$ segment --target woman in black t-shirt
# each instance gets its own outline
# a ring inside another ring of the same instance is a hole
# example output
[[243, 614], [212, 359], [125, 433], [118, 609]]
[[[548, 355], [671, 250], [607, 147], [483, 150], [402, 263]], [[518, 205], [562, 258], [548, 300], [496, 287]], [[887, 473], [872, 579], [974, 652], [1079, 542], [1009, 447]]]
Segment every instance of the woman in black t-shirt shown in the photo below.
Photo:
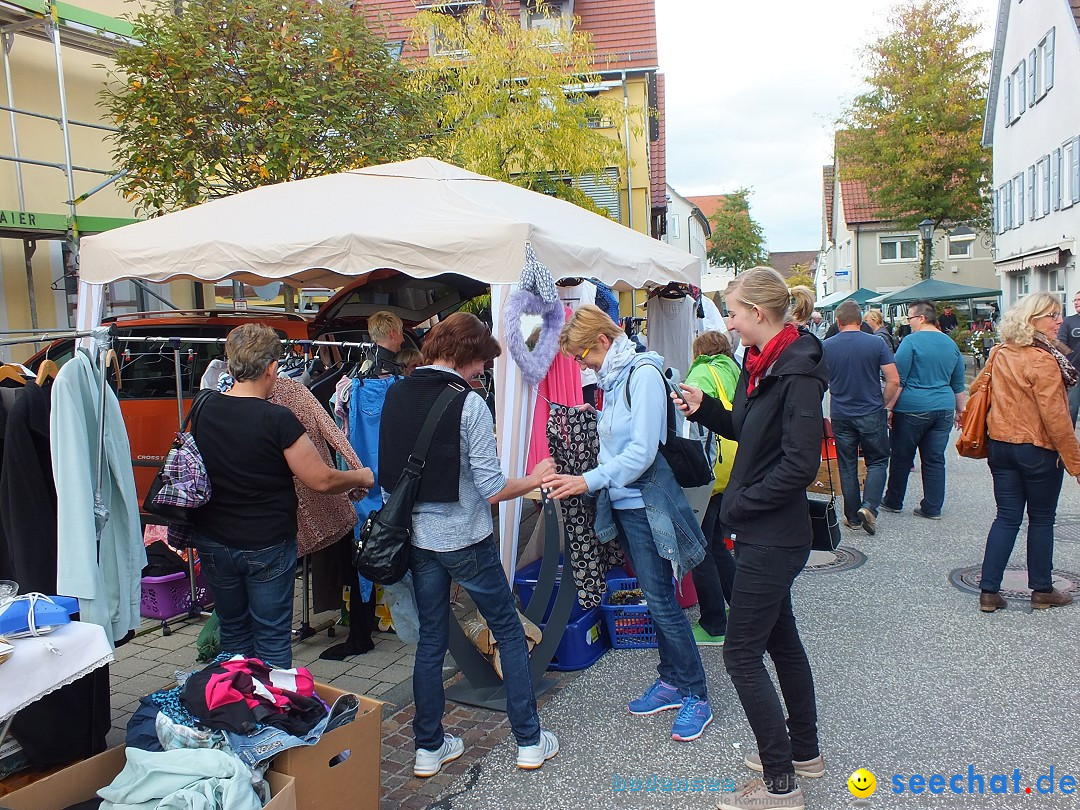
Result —
[[195, 541], [220, 621], [222, 651], [259, 658], [273, 667], [291, 667], [290, 628], [293, 610], [293, 584], [297, 555], [296, 499], [293, 476], [314, 491], [329, 493], [369, 489], [375, 481], [371, 469], [342, 471], [326, 466], [294, 413], [267, 401], [272, 392], [282, 349], [277, 333], [263, 324], [246, 324], [231, 331], [225, 344], [229, 371], [237, 383], [226, 395], [211, 395], [201, 408], [192, 431], [207, 468], [211, 486], [211, 500], [194, 513]]

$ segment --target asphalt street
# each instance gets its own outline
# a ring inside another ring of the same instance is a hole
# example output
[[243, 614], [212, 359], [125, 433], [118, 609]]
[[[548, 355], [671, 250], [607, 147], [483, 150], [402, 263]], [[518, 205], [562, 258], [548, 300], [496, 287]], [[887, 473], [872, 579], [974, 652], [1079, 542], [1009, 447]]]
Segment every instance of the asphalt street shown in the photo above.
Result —
[[[1007, 611], [980, 614], [976, 595], [960, 590], [949, 581], [953, 570], [978, 565], [995, 506], [986, 462], [958, 458], [950, 445], [947, 462], [947, 498], [941, 522], [913, 516], [921, 490], [918, 472], [912, 474], [904, 514], [882, 513], [876, 537], [844, 529], [844, 547], [862, 552], [867, 561], [854, 569], [805, 571], [794, 587], [795, 610], [814, 671], [827, 775], [821, 780], [803, 780], [807, 807], [1080, 808], [1080, 797], [1070, 793], [1080, 779], [1080, 736], [1077, 732], [1080, 605], [1033, 612], [1026, 599], [1010, 600]], [[645, 719], [628, 715], [625, 704], [655, 678], [656, 651], [611, 651], [550, 701], [542, 713], [542, 723], [560, 736], [561, 753], [536, 773], [515, 769], [510, 739], [471, 767], [433, 806], [447, 810], [714, 807], [719, 794], [708, 789], [742, 781], [752, 774], [741, 764], [745, 751], [755, 750], [753, 738], [717, 648], [702, 648], [715, 720], [700, 740], [685, 744], [669, 739], [673, 711]], [[1080, 486], [1066, 475], [1059, 507], [1055, 571], [1080, 573]], [[877, 791], [867, 800], [854, 800], [845, 783], [857, 768], [866, 768], [876, 776]], [[1024, 565], [1025, 524], [1011, 562]], [[1024, 573], [1010, 575], [1005, 585], [1026, 586]], [[1073, 587], [1066, 577], [1058, 587]]]

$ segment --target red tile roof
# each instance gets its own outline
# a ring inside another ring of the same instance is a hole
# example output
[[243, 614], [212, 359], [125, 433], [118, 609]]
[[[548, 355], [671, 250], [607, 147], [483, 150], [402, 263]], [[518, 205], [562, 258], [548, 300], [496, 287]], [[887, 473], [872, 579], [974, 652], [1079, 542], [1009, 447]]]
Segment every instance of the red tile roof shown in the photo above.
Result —
[[[840, 193], [842, 198], [844, 219], [847, 226], [889, 221], [889, 217], [883, 216], [873, 199], [873, 190], [869, 188], [865, 182], [847, 179], [843, 168], [838, 158], [834, 158], [834, 170], [840, 181]], [[834, 142], [834, 155], [838, 154], [837, 144], [843, 139], [849, 137], [849, 132], [841, 130], [836, 132]]]
[[827, 246], [832, 241], [833, 227], [833, 213], [835, 193], [835, 167], [831, 164], [823, 167], [823, 195], [825, 212], [825, 232], [823, 240], [823, 246]]
[[721, 207], [727, 195], [706, 195], [702, 196], [685, 197], [687, 200], [699, 208], [706, 218], [711, 221], [712, 217]]
[[[580, 19], [577, 29], [589, 32], [592, 36], [598, 70], [625, 70], [656, 67], [658, 63], [656, 20], [654, 0], [574, 0], [574, 12]], [[508, 5], [514, 4], [514, 0], [509, 0]]]
[[[592, 38], [596, 68], [601, 71], [619, 71], [658, 67], [658, 55], [654, 0], [574, 0], [574, 14], [580, 19], [575, 30], [588, 32]], [[357, 0], [356, 4], [375, 32], [382, 34], [389, 41], [408, 40], [410, 33], [406, 21], [417, 14], [417, 0]], [[511, 15], [517, 14], [521, 6], [519, 0], [504, 0], [504, 9]], [[405, 57], [427, 57], [427, 49], [424, 45], [417, 52], [406, 52]]]
[[812, 276], [818, 257], [818, 251], [803, 251], [769, 252], [769, 266], [781, 273], [786, 278], [790, 278], [794, 273], [795, 264], [803, 265], [806, 269], [806, 274]]
[[841, 180], [840, 185], [845, 223], [849, 226], [856, 224], [864, 224], [889, 221], [889, 218], [881, 214], [877, 206], [873, 201], [871, 193], [864, 182], [852, 180]]
[[649, 145], [650, 167], [651, 205], [653, 209], [666, 209], [667, 205], [666, 186], [666, 137], [665, 114], [665, 75], [657, 73], [656, 78], [657, 95], [656, 102], [658, 121], [658, 139]]
[[1080, 0], [1070, 0], [1070, 3], [1076, 24], [1080, 30]]

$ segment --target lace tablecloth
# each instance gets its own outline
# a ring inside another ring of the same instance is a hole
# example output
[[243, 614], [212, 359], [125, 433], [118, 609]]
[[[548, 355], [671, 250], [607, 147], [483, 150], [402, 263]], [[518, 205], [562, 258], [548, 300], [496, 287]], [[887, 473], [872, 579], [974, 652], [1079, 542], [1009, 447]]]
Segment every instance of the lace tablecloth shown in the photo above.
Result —
[[43, 636], [9, 640], [14, 647], [12, 657], [0, 666], [0, 723], [40, 698], [113, 661], [114, 655], [103, 628], [97, 625], [80, 622], [71, 622]]

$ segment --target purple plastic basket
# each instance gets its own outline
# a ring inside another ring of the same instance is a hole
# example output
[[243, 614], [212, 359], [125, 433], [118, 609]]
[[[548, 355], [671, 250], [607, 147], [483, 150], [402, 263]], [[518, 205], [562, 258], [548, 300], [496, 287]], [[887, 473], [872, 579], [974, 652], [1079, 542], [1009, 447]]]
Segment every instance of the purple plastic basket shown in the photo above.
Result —
[[[187, 572], [179, 572], [174, 574], [158, 577], [142, 577], [141, 582], [141, 608], [140, 612], [143, 617], [164, 620], [186, 614], [191, 606], [191, 592]], [[200, 604], [205, 605], [208, 601], [208, 589], [200, 571], [196, 576], [196, 592]]]

